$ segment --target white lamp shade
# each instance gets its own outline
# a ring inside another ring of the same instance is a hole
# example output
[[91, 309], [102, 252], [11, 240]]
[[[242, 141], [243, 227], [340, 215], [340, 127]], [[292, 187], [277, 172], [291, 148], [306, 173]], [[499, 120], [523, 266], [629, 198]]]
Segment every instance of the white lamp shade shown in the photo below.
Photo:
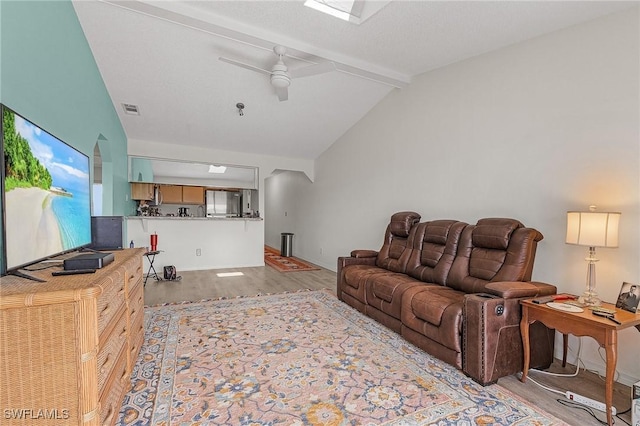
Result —
[[567, 226], [566, 243], [592, 247], [618, 247], [618, 229], [621, 213], [617, 212], [581, 212], [571, 211], [567, 213]]

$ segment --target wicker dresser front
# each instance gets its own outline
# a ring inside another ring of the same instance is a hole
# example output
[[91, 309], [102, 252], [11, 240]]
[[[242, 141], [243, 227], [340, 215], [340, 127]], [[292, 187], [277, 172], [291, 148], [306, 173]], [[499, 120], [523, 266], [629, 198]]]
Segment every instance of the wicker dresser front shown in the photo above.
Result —
[[130, 249], [115, 252], [115, 261], [93, 274], [52, 277], [49, 269], [28, 274], [47, 280], [42, 283], [11, 276], [0, 277], [0, 411], [0, 425], [111, 425], [115, 423], [124, 393], [130, 386], [130, 375], [143, 340], [143, 322], [142, 249]]

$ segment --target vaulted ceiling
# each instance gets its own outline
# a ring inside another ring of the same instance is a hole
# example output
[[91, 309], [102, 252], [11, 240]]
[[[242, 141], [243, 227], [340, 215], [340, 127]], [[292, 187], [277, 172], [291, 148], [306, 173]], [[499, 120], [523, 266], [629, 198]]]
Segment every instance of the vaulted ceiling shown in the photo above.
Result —
[[[415, 76], [440, 67], [630, 7], [633, 2], [587, 1], [391, 1], [360, 26], [339, 20], [304, 6], [304, 0], [268, 1], [122, 1], [74, 0], [73, 5], [128, 138], [137, 141], [151, 141], [297, 158], [313, 159], [322, 153], [392, 90], [411, 90], [410, 83]], [[273, 51], [275, 44], [288, 48], [284, 61], [290, 71], [328, 61], [335, 63], [336, 70], [291, 80], [287, 101], [279, 101], [267, 75], [221, 61], [221, 56], [270, 71], [277, 59]], [[123, 104], [137, 105], [140, 115], [126, 114]], [[239, 114], [236, 103], [244, 103], [243, 116]]]

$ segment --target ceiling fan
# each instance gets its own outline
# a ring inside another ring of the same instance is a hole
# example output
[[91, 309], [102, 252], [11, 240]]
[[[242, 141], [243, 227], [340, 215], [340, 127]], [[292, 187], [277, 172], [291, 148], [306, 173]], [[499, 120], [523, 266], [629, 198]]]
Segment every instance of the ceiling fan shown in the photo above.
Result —
[[223, 57], [219, 57], [219, 60], [225, 62], [270, 76], [270, 83], [276, 89], [276, 93], [280, 101], [286, 101], [288, 98], [288, 89], [292, 79], [305, 77], [324, 73], [332, 71], [336, 69], [334, 62], [323, 62], [289, 71], [283, 60], [286, 53], [286, 48], [279, 45], [272, 48], [277, 57], [277, 61], [273, 66], [271, 70], [266, 70], [259, 67], [241, 62], [236, 60]]

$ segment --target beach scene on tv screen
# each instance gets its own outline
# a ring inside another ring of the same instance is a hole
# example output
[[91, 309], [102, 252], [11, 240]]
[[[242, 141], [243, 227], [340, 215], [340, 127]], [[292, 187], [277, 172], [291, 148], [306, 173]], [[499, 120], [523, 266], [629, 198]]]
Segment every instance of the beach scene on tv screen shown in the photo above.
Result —
[[3, 132], [5, 163], [5, 225], [7, 264], [9, 269], [36, 261], [61, 252], [91, 243], [89, 162], [87, 157], [27, 120], [9, 110], [3, 109]]

